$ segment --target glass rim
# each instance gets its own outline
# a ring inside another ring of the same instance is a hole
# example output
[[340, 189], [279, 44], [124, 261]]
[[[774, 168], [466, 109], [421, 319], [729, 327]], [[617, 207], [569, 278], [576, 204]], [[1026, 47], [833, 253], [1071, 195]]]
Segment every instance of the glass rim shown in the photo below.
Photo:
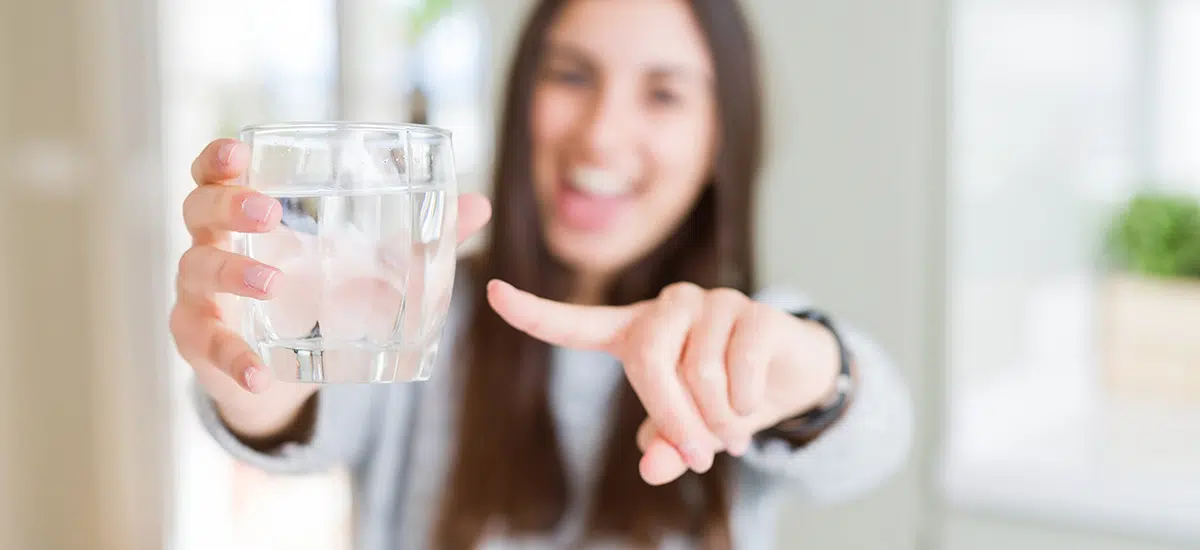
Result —
[[239, 134], [284, 132], [292, 131], [344, 129], [369, 130], [396, 132], [417, 131], [434, 135], [440, 137], [450, 138], [452, 134], [451, 130], [430, 125], [414, 123], [396, 122], [344, 121], [297, 121], [293, 122], [277, 122], [246, 125], [239, 128]]

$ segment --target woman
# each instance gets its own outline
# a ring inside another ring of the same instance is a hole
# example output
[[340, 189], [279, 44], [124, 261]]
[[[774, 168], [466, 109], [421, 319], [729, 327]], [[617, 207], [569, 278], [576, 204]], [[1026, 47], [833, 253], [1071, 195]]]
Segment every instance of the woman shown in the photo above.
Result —
[[[172, 314], [172, 330], [182, 354], [196, 370], [200, 414], [216, 439], [238, 458], [273, 472], [311, 472], [342, 464], [353, 472], [357, 509], [356, 544], [363, 549], [628, 547], [651, 548], [772, 548], [778, 498], [788, 494], [822, 503], [854, 496], [876, 485], [904, 462], [911, 432], [911, 403], [894, 369], [868, 341], [782, 295], [755, 294], [751, 212], [762, 135], [758, 74], [750, 33], [734, 0], [546, 0], [536, 7], [520, 40], [508, 88], [495, 180], [495, 217], [487, 251], [461, 267], [439, 369], [423, 384], [323, 387], [273, 383], [250, 347], [224, 325], [217, 299], [230, 293], [267, 300], [282, 272], [223, 250], [228, 231], [263, 232], [278, 225], [282, 208], [272, 199], [230, 184], [246, 166], [247, 149], [232, 140], [216, 140], [197, 158], [192, 171], [199, 185], [183, 206], [196, 245], [180, 260], [180, 301]], [[487, 223], [492, 209], [482, 196], [461, 196], [459, 235], [467, 236]]]

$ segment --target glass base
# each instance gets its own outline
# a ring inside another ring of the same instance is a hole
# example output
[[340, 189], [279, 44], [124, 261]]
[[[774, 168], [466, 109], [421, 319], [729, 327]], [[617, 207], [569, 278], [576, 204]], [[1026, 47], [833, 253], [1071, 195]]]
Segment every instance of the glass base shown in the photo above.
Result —
[[260, 343], [258, 350], [266, 365], [273, 373], [276, 380], [286, 382], [328, 384], [383, 383], [424, 381], [430, 377], [437, 354], [438, 342], [422, 347], [407, 346], [379, 347], [340, 347], [325, 349], [310, 345], [288, 345], [282, 342]]

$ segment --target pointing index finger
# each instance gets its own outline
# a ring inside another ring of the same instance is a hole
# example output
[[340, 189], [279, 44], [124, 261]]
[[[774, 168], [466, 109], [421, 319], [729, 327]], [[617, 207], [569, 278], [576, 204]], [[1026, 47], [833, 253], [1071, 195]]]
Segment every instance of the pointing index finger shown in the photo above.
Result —
[[540, 340], [558, 346], [589, 350], [604, 350], [619, 337], [634, 318], [637, 306], [620, 307], [602, 306], [583, 306], [551, 301], [517, 289], [504, 281], [494, 280], [489, 282], [487, 289], [488, 301], [496, 312], [510, 325]]

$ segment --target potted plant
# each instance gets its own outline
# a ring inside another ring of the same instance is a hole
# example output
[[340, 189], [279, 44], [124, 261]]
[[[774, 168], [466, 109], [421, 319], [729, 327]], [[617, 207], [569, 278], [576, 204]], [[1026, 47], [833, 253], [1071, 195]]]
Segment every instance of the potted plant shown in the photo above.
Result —
[[1104, 282], [1101, 303], [1101, 335], [1102, 355], [1105, 365], [1105, 385], [1109, 392], [1120, 397], [1159, 402], [1200, 403], [1200, 202], [1195, 196], [1161, 191], [1146, 191], [1137, 194], [1128, 201], [1114, 219], [1109, 232], [1108, 249], [1113, 268]]

